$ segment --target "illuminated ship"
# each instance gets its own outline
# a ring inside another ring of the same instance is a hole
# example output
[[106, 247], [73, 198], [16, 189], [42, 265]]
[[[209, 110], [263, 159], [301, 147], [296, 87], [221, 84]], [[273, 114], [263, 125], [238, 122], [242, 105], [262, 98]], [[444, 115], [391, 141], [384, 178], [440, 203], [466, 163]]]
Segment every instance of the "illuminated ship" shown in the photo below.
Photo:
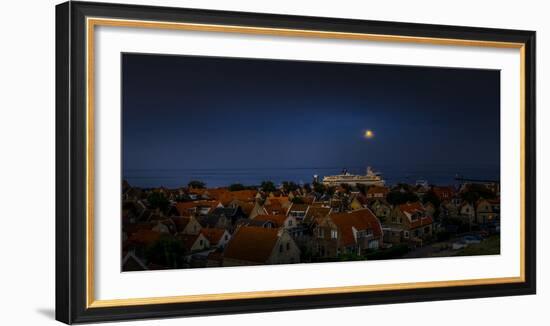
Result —
[[361, 184], [367, 186], [384, 186], [386, 181], [382, 179], [381, 174], [372, 170], [371, 167], [367, 167], [366, 174], [364, 175], [356, 175], [348, 173], [346, 169], [343, 170], [341, 174], [332, 176], [325, 176], [322, 181], [323, 184], [327, 186], [337, 186], [343, 184], [347, 184], [351, 186], [356, 186], [357, 184]]

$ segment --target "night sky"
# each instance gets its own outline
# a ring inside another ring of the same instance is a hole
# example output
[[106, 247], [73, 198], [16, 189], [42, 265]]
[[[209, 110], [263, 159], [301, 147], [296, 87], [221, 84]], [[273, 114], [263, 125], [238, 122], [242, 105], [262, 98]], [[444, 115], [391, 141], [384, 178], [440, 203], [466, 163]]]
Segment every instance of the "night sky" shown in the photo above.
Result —
[[[500, 144], [500, 72], [495, 70], [459, 69], [338, 63], [157, 55], [122, 54], [123, 92], [123, 170], [189, 169], [193, 168], [216, 169], [272, 169], [326, 167], [362, 167], [370, 164], [383, 172], [386, 167], [411, 168], [448, 167], [453, 170], [481, 168], [499, 173]], [[376, 135], [369, 140], [363, 136], [368, 128]]]

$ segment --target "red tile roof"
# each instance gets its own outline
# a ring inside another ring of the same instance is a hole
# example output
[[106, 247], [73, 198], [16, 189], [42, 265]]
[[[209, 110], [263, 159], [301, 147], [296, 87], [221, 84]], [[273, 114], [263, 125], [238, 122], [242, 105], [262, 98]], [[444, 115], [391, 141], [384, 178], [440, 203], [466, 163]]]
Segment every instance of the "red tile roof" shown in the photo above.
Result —
[[408, 213], [411, 214], [419, 212], [423, 213], [425, 210], [423, 206], [420, 202], [411, 202], [413, 203], [408, 203], [399, 205], [399, 209], [404, 213]]
[[189, 251], [197, 240], [201, 234], [199, 233], [200, 234], [192, 235], [179, 235], [178, 237], [179, 239], [182, 243], [184, 248]]
[[221, 239], [226, 231], [225, 229], [221, 228], [204, 228], [202, 229], [201, 230], [201, 234], [207, 238], [211, 245], [217, 245], [218, 243]]
[[129, 242], [136, 244], [143, 245], [147, 245], [151, 244], [159, 239], [162, 233], [154, 231], [145, 229], [139, 229], [128, 238]]
[[383, 194], [383, 196], [386, 196], [389, 192], [389, 188], [382, 186], [370, 186], [367, 191], [367, 195], [370, 194], [374, 195], [375, 194]]
[[339, 236], [341, 240], [341, 245], [348, 246], [355, 244], [355, 239], [352, 228], [354, 228], [358, 231], [371, 229], [374, 237], [382, 237], [382, 227], [380, 222], [376, 216], [367, 208], [363, 209], [359, 209], [354, 211], [341, 213], [331, 214], [330, 217], [339, 230]]
[[445, 199], [449, 199], [454, 195], [455, 191], [453, 187], [447, 186], [445, 187], [433, 187], [432, 189], [435, 194], [440, 200]]
[[189, 216], [190, 214], [189, 209], [190, 209], [198, 207], [209, 207], [213, 208], [217, 207], [220, 203], [219, 201], [212, 201], [201, 200], [197, 201], [185, 202], [180, 202], [176, 203], [176, 208], [179, 214], [183, 216]]
[[433, 221], [431, 217], [422, 217], [410, 223], [410, 229], [414, 229], [420, 227], [429, 225], [433, 223]]
[[235, 233], [228, 244], [224, 253], [224, 257], [239, 260], [257, 263], [264, 263], [269, 259], [278, 239], [278, 229], [246, 226], [241, 226]]
[[317, 219], [325, 217], [330, 213], [331, 209], [330, 207], [310, 206], [308, 210], [304, 219], [304, 220], [308, 222], [312, 222], [316, 220]]

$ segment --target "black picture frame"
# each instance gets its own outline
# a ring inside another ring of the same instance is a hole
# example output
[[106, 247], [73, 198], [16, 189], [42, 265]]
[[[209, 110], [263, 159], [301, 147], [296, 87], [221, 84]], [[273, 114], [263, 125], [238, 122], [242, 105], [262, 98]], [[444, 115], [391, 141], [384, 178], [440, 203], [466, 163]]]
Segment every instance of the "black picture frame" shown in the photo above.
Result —
[[[528, 31], [373, 21], [235, 12], [130, 5], [108, 4], [72, 1], [56, 5], [56, 319], [66, 324], [134, 319], [257, 312], [410, 302], [534, 294], [536, 290], [536, 236], [535, 209], [536, 205], [535, 126], [535, 31]], [[379, 291], [295, 296], [196, 302], [152, 304], [90, 308], [87, 304], [86, 217], [87, 204], [86, 189], [86, 61], [86, 17], [107, 17], [121, 19], [147, 20], [308, 30], [486, 41], [524, 43], [525, 59], [525, 224], [524, 282]]]

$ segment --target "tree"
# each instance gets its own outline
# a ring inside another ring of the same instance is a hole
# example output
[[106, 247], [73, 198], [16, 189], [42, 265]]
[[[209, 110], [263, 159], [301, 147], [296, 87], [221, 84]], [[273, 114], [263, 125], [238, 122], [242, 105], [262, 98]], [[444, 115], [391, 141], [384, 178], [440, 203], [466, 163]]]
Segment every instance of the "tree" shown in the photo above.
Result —
[[297, 196], [292, 198], [291, 202], [295, 204], [303, 204], [305, 203], [302, 197], [299, 197]]
[[310, 193], [312, 190], [311, 185], [309, 183], [305, 183], [303, 186], [303, 188], [305, 192], [306, 193]]
[[206, 185], [205, 183], [197, 180], [193, 180], [188, 183], [188, 188], [204, 189]]
[[345, 193], [349, 193], [351, 190], [351, 186], [349, 184], [345, 183], [341, 183], [340, 186], [344, 191]]
[[357, 185], [356, 183], [356, 187], [359, 192], [364, 195], [366, 195], [368, 189], [366, 185], [358, 183]]
[[439, 208], [441, 202], [439, 198], [435, 193], [433, 190], [430, 190], [424, 194], [423, 199], [423, 203], [425, 204], [429, 202], [433, 204], [435, 208]]
[[246, 188], [245, 186], [239, 183], [234, 183], [236, 184], [231, 184], [229, 187], [229, 191], [236, 191], [245, 190]]
[[324, 194], [327, 189], [326, 188], [322, 183], [316, 182], [314, 183], [313, 184], [313, 189], [316, 193], [323, 194]]
[[155, 191], [150, 194], [149, 195], [147, 199], [149, 204], [151, 208], [155, 209], [159, 209], [164, 212], [166, 212], [170, 206], [170, 201], [166, 198], [164, 194], [160, 192]]
[[419, 200], [418, 196], [415, 194], [411, 192], [402, 192], [398, 190], [393, 190], [388, 193], [386, 200], [387, 199], [388, 203], [392, 204], [393, 205], [398, 205], [403, 204], [407, 202], [415, 202]]
[[489, 199], [493, 199], [497, 196], [489, 189], [485, 186], [481, 184], [470, 184], [460, 195], [463, 200], [468, 202], [473, 203], [477, 202], [480, 198]]
[[283, 181], [282, 186], [284, 191], [288, 193], [289, 192], [297, 190], [299, 187], [297, 184], [291, 181]]
[[165, 235], [145, 249], [145, 255], [148, 261], [161, 266], [169, 268], [178, 268], [182, 267], [182, 263], [181, 258], [185, 254], [185, 250], [181, 242], [174, 238], [170, 236]]
[[267, 193], [276, 191], [276, 189], [275, 184], [271, 181], [263, 181], [260, 186], [260, 187], [262, 191]]

